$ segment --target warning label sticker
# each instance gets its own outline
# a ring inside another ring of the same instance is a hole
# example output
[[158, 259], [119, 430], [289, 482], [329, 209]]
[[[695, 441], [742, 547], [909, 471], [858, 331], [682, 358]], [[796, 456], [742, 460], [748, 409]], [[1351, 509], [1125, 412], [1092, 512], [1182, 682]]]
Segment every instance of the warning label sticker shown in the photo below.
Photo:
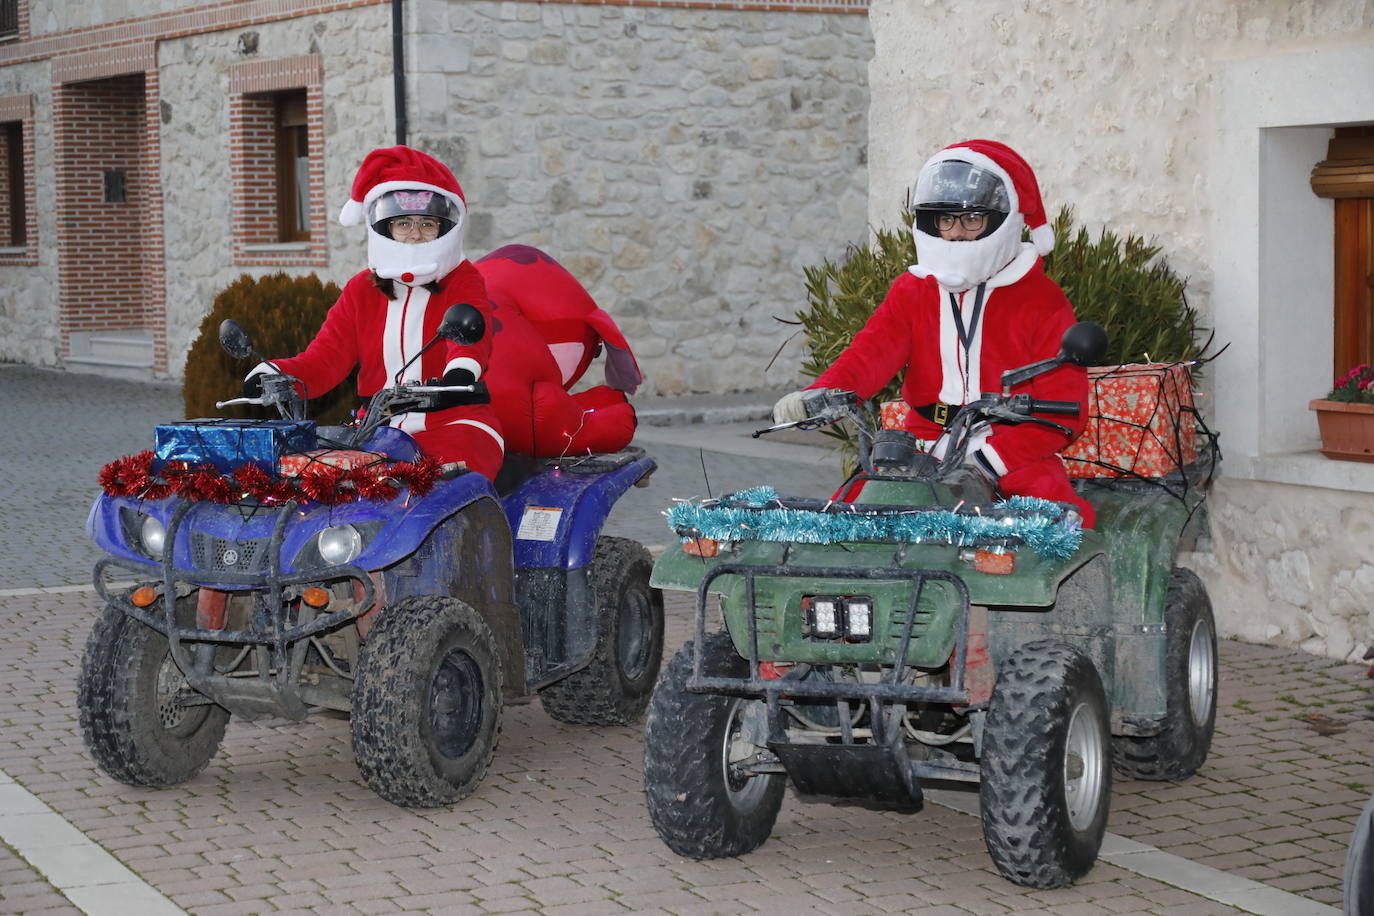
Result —
[[517, 539], [540, 541], [554, 541], [563, 509], [546, 507], [527, 507], [522, 516], [516, 535]]

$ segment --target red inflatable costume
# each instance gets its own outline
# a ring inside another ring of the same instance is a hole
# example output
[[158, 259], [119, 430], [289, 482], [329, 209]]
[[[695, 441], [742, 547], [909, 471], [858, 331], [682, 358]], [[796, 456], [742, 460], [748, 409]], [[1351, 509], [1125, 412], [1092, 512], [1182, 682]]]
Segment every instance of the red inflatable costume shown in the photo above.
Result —
[[[915, 241], [919, 262], [894, 282], [885, 299], [850, 345], [811, 387], [845, 389], [869, 399], [904, 367], [903, 399], [912, 406], [906, 427], [936, 455], [942, 454], [944, 425], [935, 421], [988, 391], [999, 391], [1002, 372], [1056, 355], [1063, 332], [1076, 320], [1065, 293], [1043, 272], [1041, 256], [1053, 249], [1054, 235], [1046, 220], [1038, 185], [1028, 164], [1010, 148], [994, 141], [976, 140], [947, 147], [927, 162], [917, 183]], [[1082, 431], [1087, 417], [1048, 417], [1072, 430], [1071, 436], [1037, 424], [994, 424], [973, 441], [969, 454], [994, 477], [1003, 496], [1026, 495], [1070, 503], [1077, 508], [1088, 528], [1096, 518], [1091, 505], [1075, 493], [1057, 453]], [[1087, 370], [1066, 364], [1015, 389], [1039, 399], [1088, 403]], [[936, 214], [978, 211], [990, 215], [1000, 205], [1002, 219], [974, 240], [944, 238], [934, 227]], [[925, 203], [919, 193], [928, 176], [939, 195]], [[974, 207], [958, 195], [988, 193], [987, 202]], [[1030, 229], [1031, 244], [1021, 242], [1023, 229]]]
[[[629, 444], [636, 428], [635, 414], [626, 397], [642, 382], [642, 374], [622, 333], [608, 314], [599, 307], [578, 281], [549, 255], [531, 246], [509, 245], [488, 254], [474, 265], [484, 280], [495, 318], [492, 356], [486, 378], [496, 414], [500, 419], [508, 450], [546, 457], [617, 451]], [[606, 383], [575, 394], [568, 391], [582, 376], [603, 345], [606, 352]]]

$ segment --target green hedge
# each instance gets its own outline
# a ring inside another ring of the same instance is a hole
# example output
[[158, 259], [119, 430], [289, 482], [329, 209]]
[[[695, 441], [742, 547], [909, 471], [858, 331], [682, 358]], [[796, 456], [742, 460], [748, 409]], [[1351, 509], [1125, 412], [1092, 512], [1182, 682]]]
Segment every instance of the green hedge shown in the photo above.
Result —
[[[247, 331], [257, 352], [269, 358], [294, 355], [304, 349], [322, 324], [326, 313], [341, 293], [336, 283], [323, 284], [316, 275], [298, 277], [278, 272], [258, 279], [244, 274], [217, 295], [188, 353], [183, 384], [183, 399], [187, 417], [277, 417], [275, 408], [244, 407], [216, 408], [214, 402], [239, 397], [243, 379], [256, 363], [253, 359], [236, 360], [219, 345], [219, 326], [224, 319], [233, 318]], [[355, 373], [334, 389], [310, 401], [310, 416], [322, 423], [339, 423], [358, 405]]]

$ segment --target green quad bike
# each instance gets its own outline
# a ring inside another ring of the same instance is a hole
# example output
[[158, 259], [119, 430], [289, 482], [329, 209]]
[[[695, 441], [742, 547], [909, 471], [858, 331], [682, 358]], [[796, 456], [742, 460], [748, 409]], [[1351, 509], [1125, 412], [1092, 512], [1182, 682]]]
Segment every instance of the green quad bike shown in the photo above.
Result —
[[[1083, 876], [1096, 861], [1108, 819], [1112, 766], [1130, 778], [1186, 779], [1204, 763], [1212, 740], [1217, 696], [1217, 640], [1209, 597], [1195, 573], [1174, 566], [1181, 539], [1205, 496], [1217, 454], [1210, 430], [1206, 458], [1160, 481], [1122, 480], [1084, 488], [1097, 513], [1097, 529], [1084, 531], [1064, 504], [1022, 497], [997, 502], [988, 480], [963, 461], [972, 436], [987, 422], [1056, 424], [1036, 414], [1078, 414], [1078, 403], [1036, 401], [1011, 390], [1067, 361], [1086, 366], [1100, 359], [1106, 333], [1086, 322], [1068, 330], [1059, 356], [1004, 374], [1002, 394], [984, 394], [954, 418], [943, 462], [919, 452], [907, 431], [873, 430], [847, 392], [820, 390], [808, 394], [806, 429], [849, 418], [859, 431], [859, 469], [834, 500], [787, 498], [761, 486], [702, 503], [679, 503], [667, 513], [683, 544], [669, 548], [654, 565], [653, 586], [697, 592], [695, 639], [678, 651], [657, 682], [646, 723], [645, 788], [649, 813], [662, 839], [679, 855], [701, 859], [741, 855], [768, 839], [789, 780], [799, 794], [860, 799], [915, 810], [927, 781], [978, 783], [985, 844], [999, 872], [1016, 884], [1041, 888], [1065, 886]], [[725, 629], [708, 628], [710, 595], [717, 595]]]

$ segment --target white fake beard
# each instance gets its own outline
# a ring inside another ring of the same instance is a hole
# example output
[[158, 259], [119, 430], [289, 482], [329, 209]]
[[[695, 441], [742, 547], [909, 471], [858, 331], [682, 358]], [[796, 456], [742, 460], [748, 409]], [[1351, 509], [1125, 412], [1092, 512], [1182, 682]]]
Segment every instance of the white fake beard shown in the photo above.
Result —
[[[465, 259], [461, 226], [456, 226], [447, 233], [430, 241], [412, 244], [399, 241], [380, 234], [369, 225], [367, 230], [369, 267], [381, 278], [398, 281], [410, 286], [420, 286], [443, 279]], [[411, 280], [402, 279], [405, 274], [411, 275]]]
[[933, 276], [942, 287], [954, 292], [962, 292], [988, 280], [1020, 254], [1024, 221], [1020, 213], [1011, 213], [991, 235], [979, 239], [951, 241], [916, 230], [913, 235], [919, 263], [910, 268], [910, 272], [919, 277]]

